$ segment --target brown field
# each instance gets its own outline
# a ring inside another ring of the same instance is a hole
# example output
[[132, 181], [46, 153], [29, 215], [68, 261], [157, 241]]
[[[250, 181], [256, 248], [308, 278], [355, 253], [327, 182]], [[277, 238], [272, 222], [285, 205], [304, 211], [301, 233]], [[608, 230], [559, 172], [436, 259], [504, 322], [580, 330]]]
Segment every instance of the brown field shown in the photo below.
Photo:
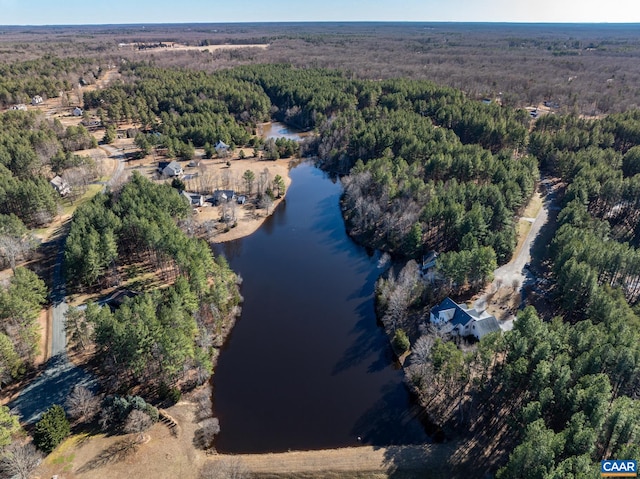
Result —
[[194, 421], [195, 405], [187, 401], [182, 401], [166, 411], [179, 423], [177, 436], [172, 435], [166, 426], [159, 423], [146, 432], [141, 445], [127, 444], [127, 440], [135, 440], [137, 436], [106, 436], [102, 434], [79, 433], [69, 438], [46, 459], [37, 472], [37, 477], [48, 478], [56, 474], [65, 479], [86, 479], [108, 477], [112, 479], [146, 478], [167, 479], [194, 479], [198, 477], [199, 469], [208, 461], [233, 460], [242, 462], [257, 478], [340, 478], [345, 479], [370, 478], [387, 478], [391, 472], [394, 478], [418, 477], [439, 479], [449, 477], [447, 460], [456, 448], [456, 443], [432, 445], [375, 447], [368, 446], [349, 448], [313, 451], [297, 451], [277, 454], [235, 455], [208, 454], [193, 447], [192, 440], [197, 426]]

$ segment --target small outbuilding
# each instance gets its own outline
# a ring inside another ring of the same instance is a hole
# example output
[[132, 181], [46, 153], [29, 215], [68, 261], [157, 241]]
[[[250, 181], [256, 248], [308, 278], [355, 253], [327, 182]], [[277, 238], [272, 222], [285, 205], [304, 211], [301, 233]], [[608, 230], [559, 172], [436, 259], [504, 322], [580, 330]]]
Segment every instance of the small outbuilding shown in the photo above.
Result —
[[77, 116], [82, 116], [83, 112], [83, 110], [79, 107], [75, 107], [72, 113], [74, 114], [72, 115], [79, 117]]
[[34, 106], [41, 104], [44, 100], [43, 99], [40, 95], [36, 95], [32, 98], [31, 103]]

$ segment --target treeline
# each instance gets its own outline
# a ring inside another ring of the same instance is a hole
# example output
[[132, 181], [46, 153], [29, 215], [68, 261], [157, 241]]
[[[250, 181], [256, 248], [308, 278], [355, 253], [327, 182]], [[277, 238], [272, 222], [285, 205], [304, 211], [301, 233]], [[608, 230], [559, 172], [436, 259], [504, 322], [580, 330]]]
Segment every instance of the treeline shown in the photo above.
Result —
[[58, 97], [61, 92], [68, 92], [77, 85], [81, 78], [83, 82], [93, 83], [101, 71], [95, 60], [83, 58], [61, 58], [48, 54], [38, 59], [17, 62], [3, 63], [0, 67], [0, 106], [6, 107], [20, 103], [30, 103], [32, 98], [37, 95], [46, 98]]
[[98, 195], [91, 201], [78, 208], [74, 214], [73, 221], [65, 246], [65, 270], [68, 283], [73, 286], [86, 288], [94, 286], [108, 275], [112, 280], [117, 274], [118, 267], [124, 263], [145, 262], [167, 275], [187, 277], [193, 290], [200, 294], [207, 290], [209, 277], [217, 268], [206, 243], [187, 237], [175, 222], [179, 219], [185, 218], [189, 211], [189, 207], [175, 190], [168, 185], [155, 185], [136, 172], [120, 192]]
[[57, 211], [57, 200], [59, 196], [49, 183], [47, 175], [51, 175], [51, 171], [64, 175], [65, 170], [81, 166], [92, 166], [92, 161], [72, 153], [78, 150], [96, 146], [96, 141], [83, 126], [64, 128], [57, 119], [52, 122], [35, 113], [18, 111], [10, 111], [0, 115], [0, 215], [15, 215], [29, 227], [40, 226], [49, 223]]
[[20, 377], [34, 361], [39, 351], [39, 345], [41, 333], [38, 318], [42, 307], [46, 301], [47, 291], [45, 284], [36, 274], [24, 268], [17, 268], [7, 287], [0, 288], [0, 390], [6, 384]]

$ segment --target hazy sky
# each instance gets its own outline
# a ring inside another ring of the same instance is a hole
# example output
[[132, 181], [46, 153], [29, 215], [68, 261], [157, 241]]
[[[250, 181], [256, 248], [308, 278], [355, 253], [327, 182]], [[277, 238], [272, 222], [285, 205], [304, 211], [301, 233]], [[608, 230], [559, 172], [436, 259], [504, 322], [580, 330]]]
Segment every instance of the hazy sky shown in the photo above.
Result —
[[640, 22], [640, 1], [636, 0], [358, 0], [224, 0], [0, 0], [0, 25], [152, 23], [215, 22], [334, 21], [467, 21], [490, 22], [618, 22], [633, 23]]

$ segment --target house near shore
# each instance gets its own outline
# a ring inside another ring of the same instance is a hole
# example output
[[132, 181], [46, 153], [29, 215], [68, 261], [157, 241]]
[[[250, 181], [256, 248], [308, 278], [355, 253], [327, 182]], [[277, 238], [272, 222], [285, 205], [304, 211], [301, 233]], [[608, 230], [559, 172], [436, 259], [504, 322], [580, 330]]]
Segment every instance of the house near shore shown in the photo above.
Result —
[[204, 206], [205, 202], [205, 198], [202, 194], [192, 192], [182, 191], [181, 193], [182, 197], [186, 199], [192, 207], [200, 207]]
[[236, 195], [235, 191], [231, 190], [215, 190], [211, 199], [211, 200], [214, 205], [217, 205], [221, 203], [226, 202], [232, 201], [236, 199]]
[[159, 162], [158, 169], [159, 173], [166, 177], [181, 177], [184, 173], [181, 165], [176, 161], [172, 161], [170, 162]]
[[464, 305], [459, 304], [447, 297], [438, 305], [432, 308], [430, 312], [430, 321], [439, 328], [441, 332], [448, 333], [454, 336], [473, 336], [478, 340], [490, 333], [501, 331], [500, 326], [496, 318], [485, 311], [479, 311], [474, 308], [469, 308]]
[[41, 104], [44, 100], [43, 99], [40, 95], [36, 95], [32, 98], [31, 103], [34, 106]]
[[71, 188], [69, 184], [57, 174], [50, 182], [50, 183], [58, 193], [59, 195], [63, 197], [67, 195], [71, 192]]

